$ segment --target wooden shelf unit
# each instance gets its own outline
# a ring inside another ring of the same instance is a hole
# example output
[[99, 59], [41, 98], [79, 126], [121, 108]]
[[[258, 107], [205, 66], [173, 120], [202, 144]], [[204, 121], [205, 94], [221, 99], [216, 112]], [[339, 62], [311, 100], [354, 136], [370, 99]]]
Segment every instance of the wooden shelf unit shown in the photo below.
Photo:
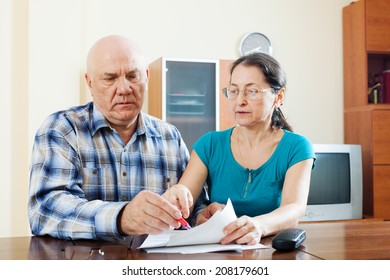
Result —
[[375, 73], [390, 69], [390, 0], [359, 0], [343, 8], [343, 44], [344, 66], [344, 142], [348, 144], [360, 144], [362, 148], [363, 170], [363, 214], [381, 219], [390, 219], [390, 104], [371, 104], [368, 100], [368, 80]]

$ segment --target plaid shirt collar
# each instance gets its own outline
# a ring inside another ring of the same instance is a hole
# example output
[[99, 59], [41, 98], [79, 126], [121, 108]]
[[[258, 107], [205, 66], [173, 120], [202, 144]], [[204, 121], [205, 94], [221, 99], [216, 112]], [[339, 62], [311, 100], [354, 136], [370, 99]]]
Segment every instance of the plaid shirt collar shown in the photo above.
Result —
[[[155, 126], [150, 125], [151, 121], [149, 116], [141, 111], [137, 121], [137, 128], [136, 132], [138, 136], [139, 135], [146, 134], [147, 137], [161, 137], [161, 134], [153, 127]], [[92, 103], [94, 105], [90, 107], [90, 115], [92, 115], [92, 118], [90, 122], [90, 130], [92, 133], [92, 137], [100, 128], [111, 128], [110, 124], [99, 109]]]

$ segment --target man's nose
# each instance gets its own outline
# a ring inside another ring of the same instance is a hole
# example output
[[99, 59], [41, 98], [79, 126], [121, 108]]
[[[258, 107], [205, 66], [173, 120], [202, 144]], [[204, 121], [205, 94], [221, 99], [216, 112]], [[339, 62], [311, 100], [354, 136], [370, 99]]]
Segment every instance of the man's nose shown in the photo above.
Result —
[[120, 77], [117, 81], [117, 92], [122, 95], [125, 94], [130, 94], [132, 90], [131, 87], [131, 82], [127, 79], [124, 77]]

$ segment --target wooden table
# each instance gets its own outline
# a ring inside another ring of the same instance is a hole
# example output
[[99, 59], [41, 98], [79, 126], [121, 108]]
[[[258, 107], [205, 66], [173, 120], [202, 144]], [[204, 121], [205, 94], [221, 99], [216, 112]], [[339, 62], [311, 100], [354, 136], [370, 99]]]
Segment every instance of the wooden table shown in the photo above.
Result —
[[[188, 259], [199, 260], [318, 260], [324, 259], [335, 260], [341, 260], [345, 259], [352, 260], [390, 260], [390, 222], [382, 221], [363, 222], [357, 221], [355, 222], [349, 221], [347, 222], [321, 223], [303, 223], [298, 226], [306, 231], [307, 238], [300, 248], [291, 252], [281, 252], [274, 250], [271, 246], [272, 237], [263, 238], [261, 243], [269, 247], [268, 249], [248, 250], [241, 253], [233, 252], [225, 252], [183, 255], [181, 254], [151, 254], [140, 250], [134, 249], [128, 251], [127, 259], [142, 260], [174, 260]], [[66, 259], [64, 252], [60, 250], [64, 245], [64, 240], [61, 240], [49, 237], [29, 237], [0, 238], [0, 259], [5, 260], [21, 260], [36, 259], [43, 260], [52, 259], [59, 260]], [[84, 240], [75, 240], [76, 246], [89, 246], [94, 248], [98, 248], [108, 244], [107, 242]], [[91, 260], [100, 257], [99, 254], [92, 254]], [[123, 242], [122, 246], [127, 246]]]
[[373, 221], [355, 222], [349, 221], [347, 222], [324, 223], [312, 224], [303, 224], [299, 226], [306, 230], [308, 237], [302, 246], [302, 250], [307, 253], [317, 256], [318, 258], [332, 260], [390, 260], [390, 221]]

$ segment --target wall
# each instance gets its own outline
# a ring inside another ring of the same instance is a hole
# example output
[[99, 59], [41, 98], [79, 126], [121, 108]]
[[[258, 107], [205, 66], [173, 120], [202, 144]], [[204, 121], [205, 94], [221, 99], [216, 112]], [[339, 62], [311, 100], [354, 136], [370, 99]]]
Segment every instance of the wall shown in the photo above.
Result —
[[313, 143], [343, 143], [342, 26], [342, 7], [348, 5], [351, 0], [273, 0], [200, 0], [196, 1], [170, 0], [147, 0], [141, 1], [121, 0], [0, 0], [0, 77], [2, 108], [0, 116], [4, 122], [0, 144], [2, 159], [0, 167], [0, 180], [2, 192], [0, 199], [0, 237], [30, 235], [27, 218], [28, 178], [28, 165], [34, 133], [45, 117], [53, 111], [89, 101], [89, 95], [83, 79], [85, 56], [92, 43], [102, 36], [114, 33], [131, 37], [142, 46], [149, 62], [162, 56], [185, 58], [234, 59], [238, 57], [238, 46], [241, 39], [247, 32], [257, 31], [265, 34], [273, 44], [274, 55], [284, 67], [288, 78], [287, 97], [283, 110], [296, 132], [306, 135]]
[[28, 134], [28, 62], [28, 50], [27, 46], [28, 36], [28, 12], [27, 14], [28, 2], [25, 0], [0, 0], [0, 97], [1, 103], [0, 118], [2, 122], [0, 142], [0, 151], [1, 155], [0, 168], [0, 237], [18, 235], [25, 235], [29, 233], [27, 221], [27, 207], [28, 159], [29, 155], [28, 146], [29, 135]]

